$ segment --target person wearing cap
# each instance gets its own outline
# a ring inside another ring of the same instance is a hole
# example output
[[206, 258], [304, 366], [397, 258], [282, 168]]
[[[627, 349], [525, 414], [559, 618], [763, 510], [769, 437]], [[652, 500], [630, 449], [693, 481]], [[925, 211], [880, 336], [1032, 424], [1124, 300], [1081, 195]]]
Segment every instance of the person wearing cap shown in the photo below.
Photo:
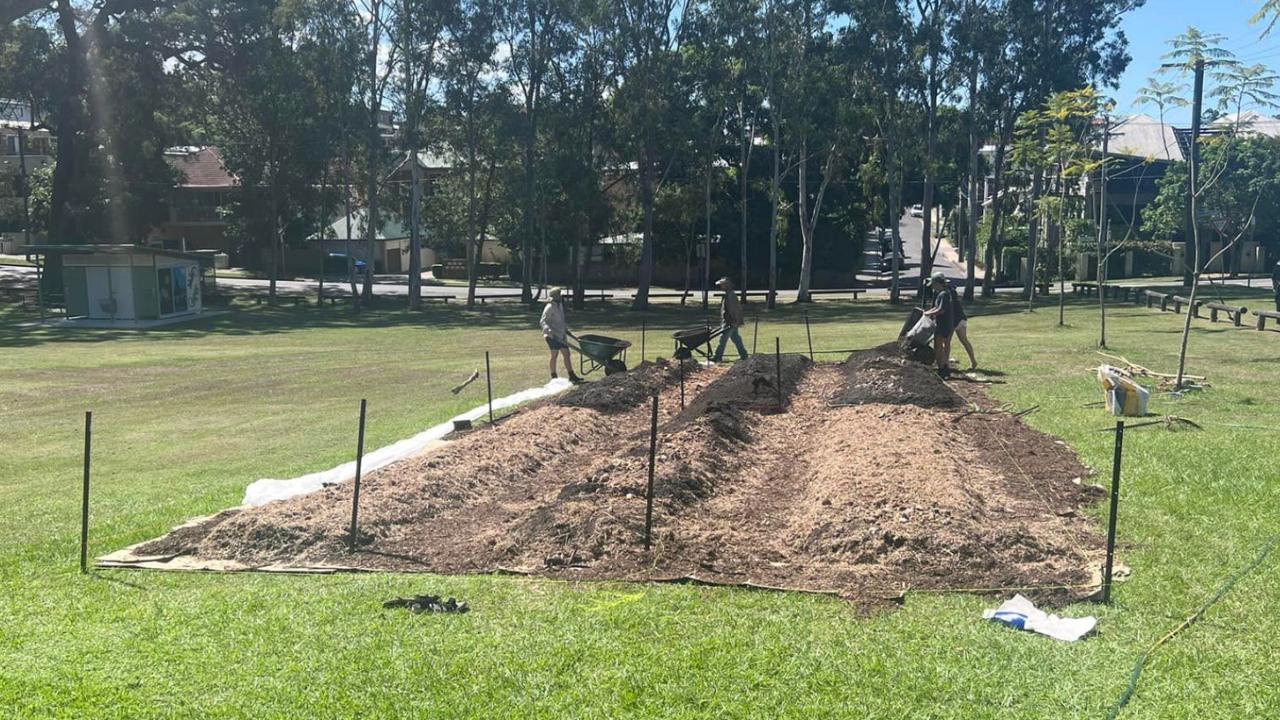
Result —
[[950, 295], [953, 323], [953, 330], [955, 338], [959, 340], [967, 353], [970, 363], [968, 370], [972, 371], [978, 367], [973, 347], [967, 336], [967, 314], [964, 309], [963, 304], [956, 289], [948, 284], [946, 292]]
[[741, 304], [733, 290], [732, 283], [728, 277], [722, 277], [716, 283], [717, 288], [722, 291], [722, 299], [720, 312], [722, 324], [720, 341], [714, 357], [714, 362], [721, 362], [729, 339], [733, 341], [742, 360], [747, 359], [748, 353], [741, 337], [739, 329], [744, 323], [744, 316]]
[[1272, 277], [1271, 277], [1275, 299], [1276, 311], [1280, 313], [1280, 261], [1277, 262], [1273, 269]]
[[938, 372], [944, 378], [948, 376], [950, 371], [949, 367], [951, 340], [954, 329], [953, 297], [949, 289], [945, 275], [941, 272], [936, 272], [931, 276], [930, 285], [935, 295], [934, 305], [931, 309], [924, 311], [924, 315], [931, 317], [935, 321], [934, 346]]
[[573, 371], [567, 337], [578, 337], [569, 331], [563, 308], [563, 292], [561, 288], [552, 288], [548, 294], [548, 300], [539, 319], [544, 338], [550, 350], [550, 375], [553, 380], [557, 378], [556, 365], [557, 354], [561, 356], [570, 381], [576, 384], [582, 381]]

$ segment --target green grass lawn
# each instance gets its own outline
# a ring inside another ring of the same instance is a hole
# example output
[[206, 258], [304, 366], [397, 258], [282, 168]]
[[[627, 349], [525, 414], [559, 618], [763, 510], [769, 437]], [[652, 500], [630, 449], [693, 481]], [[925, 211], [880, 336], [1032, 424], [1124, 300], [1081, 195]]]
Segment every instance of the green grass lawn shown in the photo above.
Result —
[[[30, 317], [0, 311], [0, 717], [134, 718], [575, 717], [1103, 718], [1122, 692], [1136, 657], [1198, 607], [1280, 527], [1280, 335], [1196, 322], [1189, 372], [1208, 375], [1213, 388], [1181, 398], [1156, 395], [1151, 410], [1198, 421], [1203, 433], [1141, 428], [1128, 434], [1121, 511], [1121, 561], [1134, 569], [1110, 607], [1079, 604], [1064, 612], [1101, 616], [1098, 635], [1078, 644], [1065, 644], [984, 623], [978, 615], [995, 597], [909, 594], [904, 608], [864, 615], [848, 602], [810, 596], [684, 586], [572, 583], [487, 576], [353, 575], [306, 577], [77, 570], [82, 412], [94, 410], [93, 555], [162, 534], [174, 524], [239, 503], [245, 486], [257, 478], [291, 476], [345, 462], [353, 454], [359, 398], [369, 398], [368, 448], [379, 447], [483, 402], [483, 383], [456, 397], [446, 392], [492, 355], [496, 395], [542, 383], [547, 362], [533, 312], [506, 306], [479, 312], [435, 306], [419, 314], [379, 309], [356, 320], [343, 309], [241, 310], [183, 326], [138, 333], [35, 330], [19, 326]], [[1278, 552], [1152, 658], [1125, 718], [1280, 718], [1280, 559]], [[1070, 442], [1104, 478], [1110, 466], [1112, 420], [1096, 407], [1096, 307], [1073, 300], [1063, 329], [1051, 306], [1026, 315], [1013, 300], [974, 307], [971, 331], [984, 366], [1008, 373], [993, 393], [1017, 407], [1042, 406], [1027, 421]], [[822, 303], [809, 309], [815, 349], [832, 350], [878, 345], [897, 333], [902, 310], [866, 300]], [[1111, 350], [1156, 370], [1175, 370], [1181, 317], [1117, 303], [1108, 319]], [[670, 308], [642, 315], [598, 306], [569, 316], [576, 327], [629, 337], [639, 348], [641, 320], [648, 324], [646, 355], [670, 354], [670, 330], [701, 323], [701, 311]], [[463, 616], [417, 616], [380, 609], [383, 599], [418, 592], [447, 593], [469, 601], [475, 610]], [[806, 349], [801, 310], [789, 308], [760, 316], [759, 348]]]

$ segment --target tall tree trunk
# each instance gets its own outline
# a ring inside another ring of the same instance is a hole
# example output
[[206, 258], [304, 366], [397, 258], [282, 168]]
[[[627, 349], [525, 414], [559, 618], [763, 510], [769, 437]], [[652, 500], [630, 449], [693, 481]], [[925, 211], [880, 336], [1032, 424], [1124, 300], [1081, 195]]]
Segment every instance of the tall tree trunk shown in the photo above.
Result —
[[82, 40], [78, 32], [75, 12], [69, 0], [56, 0], [57, 24], [63, 37], [65, 48], [67, 86], [60, 99], [56, 135], [56, 160], [53, 172], [49, 213], [49, 242], [67, 242], [70, 229], [69, 207], [74, 180], [83, 170], [79, 167], [84, 153], [82, 138], [88, 139], [90, 133], [84, 114], [79, 105], [85, 81], [84, 49]]
[[535, 167], [536, 121], [532, 105], [533, 100], [527, 98], [525, 130], [523, 138], [524, 191], [523, 214], [523, 226], [521, 236], [521, 260], [522, 264], [521, 293], [521, 303], [532, 304], [531, 276], [533, 269], [531, 261], [531, 238], [535, 232], [535, 205], [536, 183]]
[[[708, 155], [705, 168], [704, 191], [704, 215], [705, 223], [703, 245], [705, 251], [709, 253], [711, 242], [712, 210], [712, 175], [714, 168], [713, 156]], [[709, 304], [709, 289], [704, 271], [702, 287], [702, 309], [707, 311]], [[685, 293], [690, 291], [690, 282], [688, 265], [690, 261], [686, 257], [686, 282]]]
[[270, 205], [269, 269], [268, 273], [269, 281], [268, 303], [274, 305], [276, 301], [278, 272], [280, 263], [279, 252], [280, 245], [279, 198], [277, 176], [279, 164], [274, 162], [271, 172]]
[[644, 217], [643, 236], [639, 272], [639, 279], [636, 296], [632, 306], [633, 311], [647, 309], [649, 292], [654, 270], [654, 203], [655, 185], [654, 170], [656, 153], [654, 131], [651, 126], [646, 129], [645, 145], [642, 155], [644, 165], [641, 169], [641, 199]]
[[[768, 288], [767, 307], [773, 310], [776, 306], [778, 283], [778, 236], [782, 203], [781, 179], [782, 157], [782, 147], [780, 131], [780, 123], [775, 111], [771, 115], [771, 122], [773, 138], [773, 168], [769, 195], [771, 208], [770, 214]], [[745, 208], [744, 210], [744, 228], [745, 226]]]
[[1100, 195], [1097, 216], [1097, 235], [1098, 239], [1097, 256], [1097, 277], [1100, 318], [1099, 347], [1106, 348], [1106, 280], [1107, 252], [1108, 210], [1107, 185], [1108, 180], [1106, 159], [1108, 152], [1110, 129], [1110, 119], [1108, 115], [1104, 121], [1102, 152], [1103, 163], [1100, 169]]
[[1188, 169], [1189, 203], [1188, 207], [1190, 216], [1191, 238], [1194, 242], [1194, 269], [1189, 300], [1189, 306], [1184, 322], [1180, 345], [1178, 369], [1175, 388], [1179, 389], [1183, 388], [1185, 377], [1186, 357], [1190, 334], [1192, 313], [1191, 308], [1195, 307], [1200, 279], [1203, 269], [1203, 258], [1201, 254], [1201, 241], [1198, 222], [1198, 205], [1197, 201], [1199, 162], [1198, 140], [1201, 124], [1204, 69], [1204, 61], [1196, 61], [1194, 79], [1192, 132]]
[[926, 141], [922, 198], [921, 262], [919, 295], [922, 305], [927, 303], [926, 292], [927, 283], [932, 271], [931, 235], [932, 225], [934, 185], [934, 160], [936, 153], [938, 88], [937, 65], [938, 61], [936, 51], [931, 50], [929, 59], [928, 82], [926, 104]]
[[409, 150], [409, 158], [411, 174], [410, 238], [410, 253], [408, 287], [409, 298], [408, 307], [416, 311], [421, 305], [421, 228], [421, 171], [417, 150]]
[[352, 256], [351, 235], [352, 225], [351, 194], [350, 179], [352, 166], [351, 165], [349, 147], [349, 137], [344, 126], [343, 137], [344, 191], [345, 239], [345, 249], [348, 282], [354, 308], [359, 308], [359, 298], [355, 276], [355, 264]]
[[1031, 191], [1028, 200], [1028, 242], [1027, 271], [1024, 278], [1024, 298], [1028, 303], [1028, 311], [1034, 309], [1036, 284], [1036, 270], [1040, 216], [1038, 208], [1043, 179], [1042, 170], [1037, 169], [1033, 171]]
[[983, 284], [983, 297], [994, 297], [996, 276], [1002, 251], [1003, 205], [1003, 179], [1006, 148], [1011, 139], [1012, 124], [1006, 114], [1001, 117], [1001, 127], [998, 138], [993, 165], [992, 201], [991, 214], [992, 219], [985, 256], [985, 266]]
[[974, 292], [979, 216], [981, 211], [980, 196], [981, 179], [979, 175], [979, 152], [981, 143], [977, 113], [978, 65], [975, 59], [970, 70], [969, 81], [969, 124], [969, 206], [968, 229], [966, 235], [966, 282], [964, 296], [965, 302], [973, 302]]
[[799, 152], [800, 161], [797, 167], [797, 210], [802, 239], [802, 254], [796, 302], [808, 302], [812, 299], [809, 294], [813, 259], [813, 241], [812, 230], [808, 222], [808, 197], [807, 174], [808, 159], [807, 146], [807, 137], [802, 136], [800, 141]]
[[369, 88], [368, 125], [366, 129], [367, 173], [366, 184], [366, 265], [364, 277], [363, 296], [365, 302], [371, 302], [373, 295], [373, 277], [375, 265], [375, 241], [378, 225], [378, 203], [381, 157], [379, 119], [381, 115], [378, 68], [378, 53], [381, 46], [382, 31], [380, 3], [374, 3], [371, 24], [371, 34], [367, 62]]

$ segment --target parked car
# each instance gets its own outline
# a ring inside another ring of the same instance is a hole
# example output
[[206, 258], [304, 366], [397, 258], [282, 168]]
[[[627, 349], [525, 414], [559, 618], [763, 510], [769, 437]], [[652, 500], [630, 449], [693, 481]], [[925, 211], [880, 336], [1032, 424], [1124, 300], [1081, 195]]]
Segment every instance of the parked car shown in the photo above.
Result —
[[921, 204], [916, 204], [911, 207], [909, 212], [912, 217], [919, 218], [923, 218], [923, 209]]

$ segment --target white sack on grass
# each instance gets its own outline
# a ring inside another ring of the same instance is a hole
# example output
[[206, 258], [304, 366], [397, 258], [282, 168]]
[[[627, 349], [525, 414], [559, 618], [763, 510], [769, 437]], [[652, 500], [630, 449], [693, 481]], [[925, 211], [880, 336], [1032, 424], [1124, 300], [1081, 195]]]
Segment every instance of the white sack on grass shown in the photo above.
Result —
[[1036, 608], [1032, 602], [1017, 593], [1013, 598], [1001, 604], [998, 608], [985, 610], [982, 615], [984, 619], [993, 620], [1014, 628], [1035, 632], [1059, 640], [1070, 642], [1076, 641], [1094, 630], [1098, 621], [1093, 615], [1082, 618], [1064, 618], [1046, 613]]
[[[317, 491], [328, 485], [354, 480], [355, 464], [354, 460], [333, 468], [286, 480], [260, 479], [247, 487], [243, 501], [244, 505], [256, 506]], [[453, 420], [477, 420], [489, 414], [487, 403], [407, 439], [402, 440], [364, 455], [362, 463], [362, 473], [368, 473], [420, 453], [431, 443], [441, 439], [453, 431]], [[566, 379], [554, 379], [542, 387], [528, 389], [493, 401], [493, 409], [497, 411], [556, 394], [570, 387], [571, 383]]]

